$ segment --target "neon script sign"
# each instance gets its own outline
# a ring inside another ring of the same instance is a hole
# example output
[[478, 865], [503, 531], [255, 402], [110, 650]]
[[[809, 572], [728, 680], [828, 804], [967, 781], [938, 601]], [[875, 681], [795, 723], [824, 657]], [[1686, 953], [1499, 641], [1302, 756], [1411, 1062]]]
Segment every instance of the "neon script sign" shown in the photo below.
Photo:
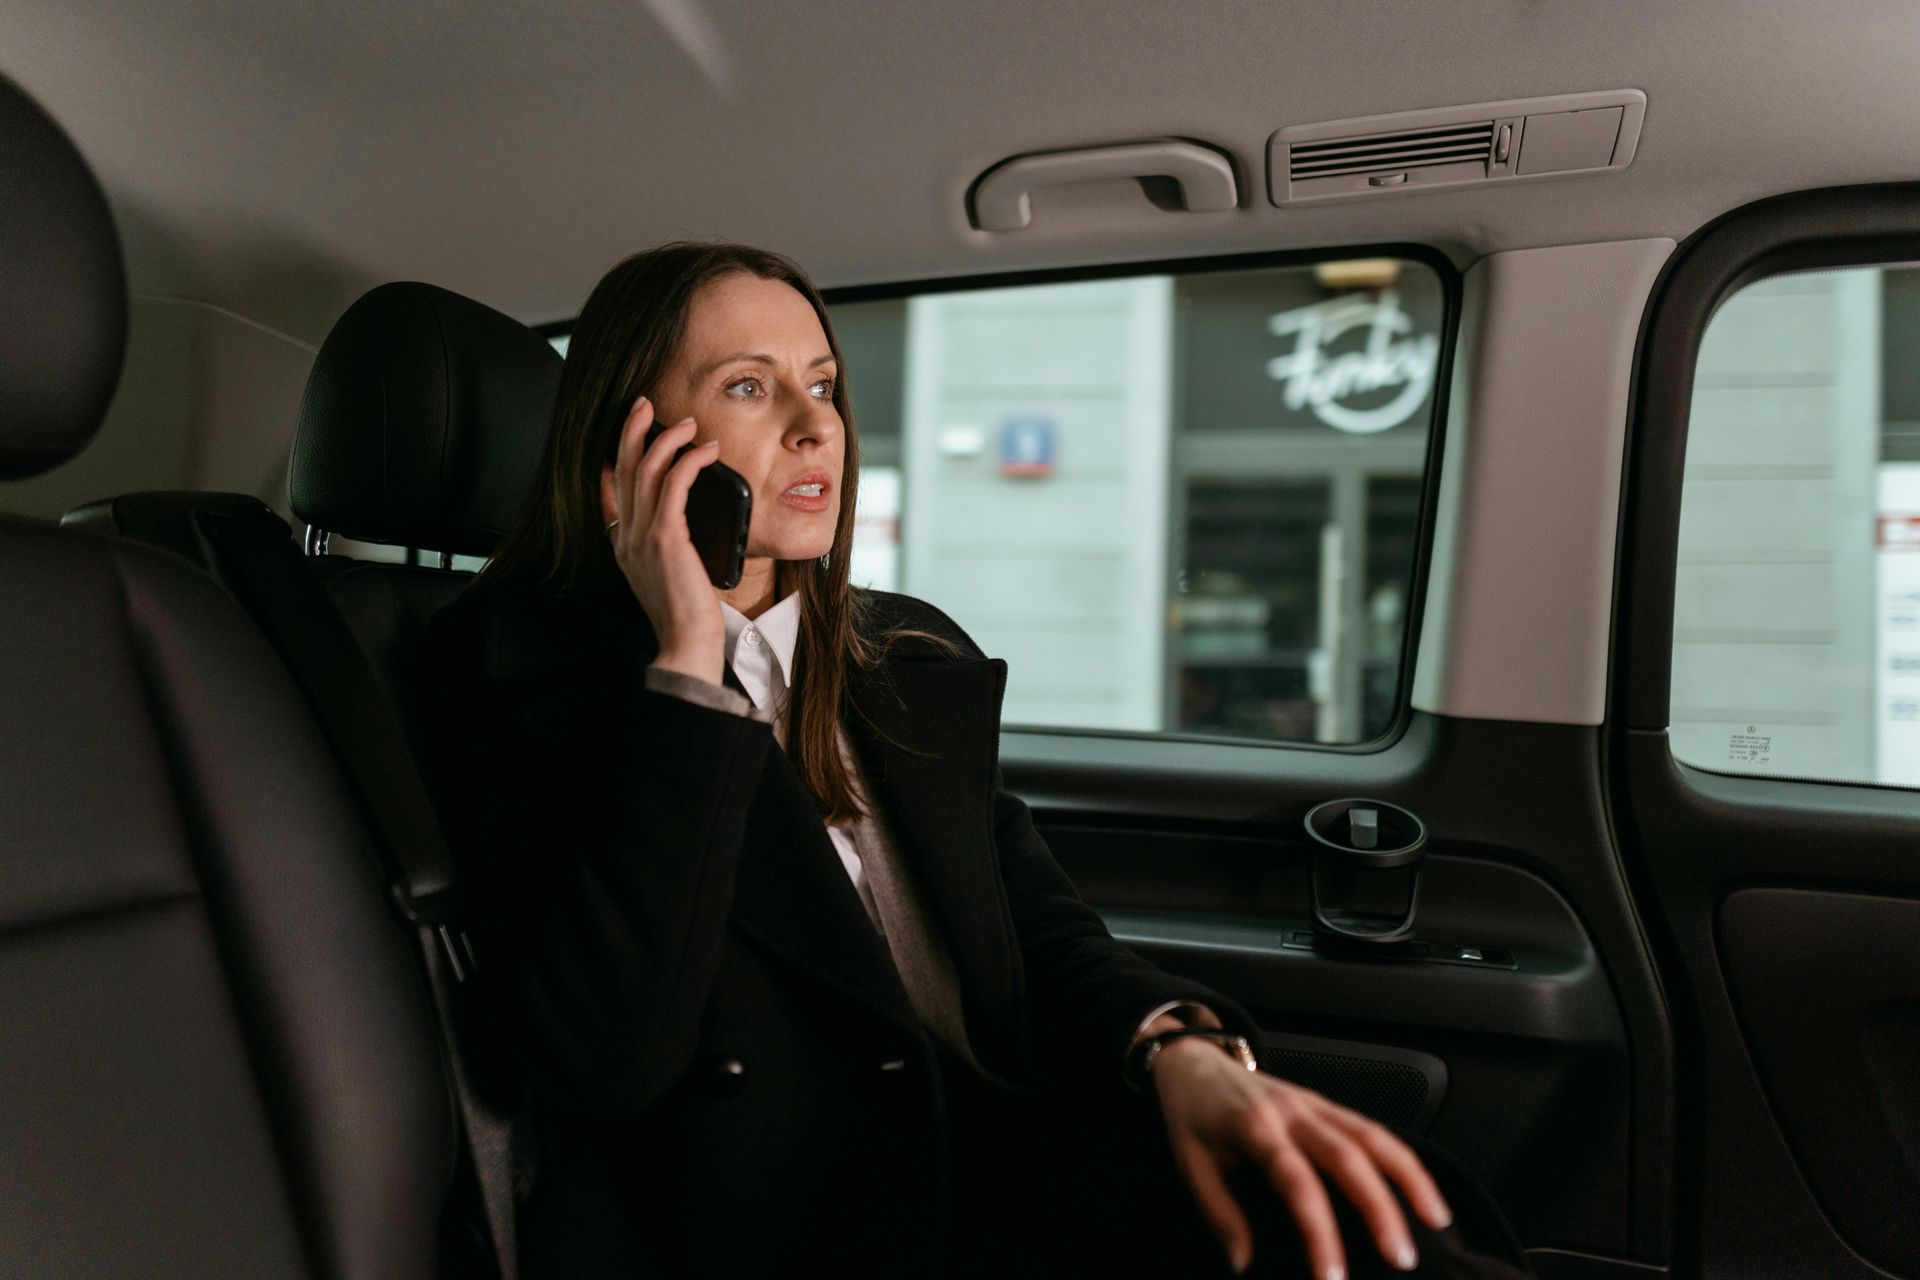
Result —
[[[1336, 298], [1272, 315], [1267, 326], [1276, 337], [1296, 336], [1293, 352], [1268, 361], [1268, 376], [1284, 384], [1285, 403], [1293, 411], [1309, 410], [1326, 425], [1355, 435], [1381, 432], [1404, 423], [1425, 400], [1433, 385], [1439, 349], [1437, 334], [1413, 334], [1413, 320], [1402, 310], [1396, 290], [1386, 289], [1375, 298], [1352, 296]], [[1342, 336], [1361, 327], [1367, 330], [1363, 348], [1329, 356], [1326, 349]], [[1362, 410], [1343, 402], [1396, 387], [1400, 390], [1386, 403]]]

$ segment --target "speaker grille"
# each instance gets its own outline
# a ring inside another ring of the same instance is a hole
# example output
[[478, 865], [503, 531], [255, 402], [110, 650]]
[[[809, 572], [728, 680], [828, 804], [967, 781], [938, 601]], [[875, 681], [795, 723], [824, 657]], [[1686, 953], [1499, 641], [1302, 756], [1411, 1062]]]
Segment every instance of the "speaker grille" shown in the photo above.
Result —
[[1269, 1046], [1261, 1056], [1263, 1070], [1315, 1091], [1340, 1104], [1390, 1126], [1411, 1127], [1426, 1105], [1429, 1086], [1426, 1076], [1416, 1067], [1404, 1064]]

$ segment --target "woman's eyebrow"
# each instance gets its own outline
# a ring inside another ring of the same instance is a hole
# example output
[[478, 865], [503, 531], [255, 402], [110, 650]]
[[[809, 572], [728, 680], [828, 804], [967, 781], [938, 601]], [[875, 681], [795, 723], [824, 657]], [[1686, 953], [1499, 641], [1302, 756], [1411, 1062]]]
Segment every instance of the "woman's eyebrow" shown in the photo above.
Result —
[[[773, 357], [767, 353], [749, 352], [739, 352], [716, 359], [701, 367], [696, 373], [696, 379], [701, 378], [724, 365], [741, 362], [755, 362], [768, 365], [776, 364]], [[810, 369], [834, 362], [834, 357], [830, 352], [815, 357], [806, 367]]]

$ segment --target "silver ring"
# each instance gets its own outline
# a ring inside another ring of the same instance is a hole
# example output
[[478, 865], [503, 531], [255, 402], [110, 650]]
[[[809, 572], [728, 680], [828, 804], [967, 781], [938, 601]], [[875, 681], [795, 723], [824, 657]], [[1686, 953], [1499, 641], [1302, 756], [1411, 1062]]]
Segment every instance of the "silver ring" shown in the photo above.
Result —
[[605, 525], [605, 532], [609, 534], [619, 525], [619, 519], [617, 518]]

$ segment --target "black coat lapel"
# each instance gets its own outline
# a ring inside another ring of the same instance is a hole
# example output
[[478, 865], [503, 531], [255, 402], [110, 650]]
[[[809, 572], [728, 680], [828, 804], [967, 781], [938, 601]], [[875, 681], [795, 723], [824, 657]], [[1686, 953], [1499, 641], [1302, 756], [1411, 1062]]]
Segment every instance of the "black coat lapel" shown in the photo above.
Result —
[[801, 779], [782, 754], [770, 756], [750, 812], [735, 884], [732, 925], [797, 965], [905, 1027], [916, 1028], [920, 1025], [883, 939], [866, 913]]
[[[961, 982], [969, 1030], [978, 1053], [1000, 1058], [990, 1046], [1017, 1045], [1020, 971], [993, 843], [993, 783], [1006, 664], [996, 659], [954, 657], [905, 640], [875, 671], [850, 668], [848, 732], [868, 783], [951, 951]], [[732, 921], [742, 932], [903, 1026], [920, 1027], [889, 953], [840, 863], [805, 785], [782, 753], [771, 757], [753, 804], [735, 885]], [[622, 582], [523, 619], [511, 646], [492, 655], [500, 668], [537, 669], [566, 680], [616, 663], [638, 673], [657, 655], [658, 643], [643, 609]]]
[[[923, 885], [925, 899], [948, 944], [962, 984], [970, 1037], [996, 1044], [1017, 1044], [1018, 970], [1003, 885], [993, 848], [994, 771], [997, 763], [999, 715], [1007, 668], [1001, 660], [928, 656], [892, 656], [875, 671], [851, 670], [849, 690], [854, 708], [847, 728], [872, 792], [894, 834], [900, 854]], [[993, 1048], [974, 1046], [995, 1057]]]
[[[782, 752], [770, 755], [749, 811], [729, 919], [743, 935], [907, 1029], [920, 1027], [885, 943], [867, 915], [801, 779]], [[644, 611], [623, 581], [564, 601], [546, 603], [504, 628], [491, 659], [501, 674], [534, 674], [553, 680], [604, 679], [609, 667], [628, 669], [637, 679], [658, 652], [658, 640]]]

